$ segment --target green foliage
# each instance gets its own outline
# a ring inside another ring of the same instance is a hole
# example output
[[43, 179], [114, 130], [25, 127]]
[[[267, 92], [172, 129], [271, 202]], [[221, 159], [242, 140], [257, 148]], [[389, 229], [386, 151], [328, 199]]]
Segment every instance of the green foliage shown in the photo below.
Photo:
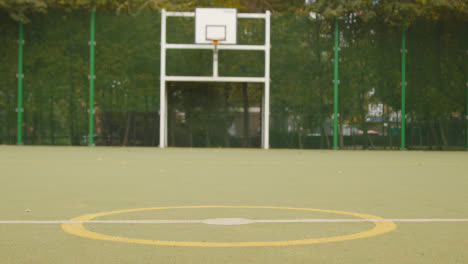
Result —
[[118, 13], [123, 12], [136, 15], [143, 10], [159, 10], [163, 8], [170, 10], [190, 11], [199, 6], [233, 7], [237, 8], [242, 12], [263, 12], [268, 9], [275, 13], [302, 13], [306, 11], [312, 11], [326, 18], [346, 16], [352, 13], [360, 16], [362, 20], [367, 21], [377, 17], [387, 23], [399, 25], [404, 24], [408, 25], [418, 17], [424, 17], [436, 20], [442, 17], [453, 17], [468, 18], [468, 2], [461, 0], [388, 0], [384, 1], [378, 0], [311, 0], [308, 5], [302, 0], [230, 0], [226, 1], [216, 0], [193, 0], [189, 1], [179, 0], [78, 0], [74, 1], [60, 0], [0, 0], [0, 10], [6, 10], [14, 20], [29, 22], [29, 13], [44, 12], [51, 8], [74, 9], [85, 9], [96, 8], [102, 10], [113, 10]]
[[23, 0], [0, 0], [0, 10], [7, 11], [12, 19], [18, 21], [29, 22], [29, 20], [26, 16], [26, 13], [31, 12], [44, 12], [47, 8], [47, 0], [27, 0], [29, 1]]
[[308, 6], [308, 10], [315, 12], [327, 18], [346, 16], [352, 13], [361, 17], [362, 20], [367, 21], [376, 17], [390, 24], [395, 24], [399, 25], [404, 24], [408, 25], [418, 17], [423, 17], [436, 20], [442, 17], [468, 17], [468, 2], [461, 0], [408, 0], [404, 1], [398, 0], [388, 0], [384, 1], [376, 0], [317, 0], [311, 2]]

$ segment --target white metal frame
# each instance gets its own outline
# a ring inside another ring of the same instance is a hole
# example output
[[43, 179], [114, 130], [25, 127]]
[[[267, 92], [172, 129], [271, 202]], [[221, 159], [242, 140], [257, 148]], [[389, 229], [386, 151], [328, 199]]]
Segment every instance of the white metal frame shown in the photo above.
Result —
[[195, 12], [167, 12], [162, 8], [161, 15], [161, 33], [160, 90], [160, 148], [165, 148], [167, 145], [167, 104], [166, 81], [195, 82], [245, 82], [264, 83], [264, 90], [262, 98], [262, 107], [263, 111], [262, 120], [262, 149], [269, 149], [269, 125], [270, 103], [270, 15], [270, 10], [263, 14], [257, 13], [238, 13], [237, 18], [252, 18], [265, 19], [265, 45], [218, 45], [217, 50], [261, 50], [265, 51], [265, 77], [226, 77], [218, 76], [218, 68], [217, 53], [213, 51], [213, 76], [166, 76], [166, 49], [210, 49], [215, 51], [215, 46], [210, 44], [172, 44], [166, 43], [166, 19], [168, 16], [183, 17], [195, 17]]

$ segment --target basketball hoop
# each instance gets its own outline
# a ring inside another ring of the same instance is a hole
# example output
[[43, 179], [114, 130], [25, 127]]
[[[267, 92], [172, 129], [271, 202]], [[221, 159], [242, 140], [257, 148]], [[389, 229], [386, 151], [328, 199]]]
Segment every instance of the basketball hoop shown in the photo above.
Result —
[[217, 49], [218, 44], [219, 46], [219, 41], [226, 40], [223, 38], [208, 38], [209, 41], [213, 41], [212, 42], [214, 46], [214, 50], [216, 54], [218, 50]]
[[220, 43], [218, 42], [222, 39], [208, 39], [214, 43], [212, 44], [216, 46]]

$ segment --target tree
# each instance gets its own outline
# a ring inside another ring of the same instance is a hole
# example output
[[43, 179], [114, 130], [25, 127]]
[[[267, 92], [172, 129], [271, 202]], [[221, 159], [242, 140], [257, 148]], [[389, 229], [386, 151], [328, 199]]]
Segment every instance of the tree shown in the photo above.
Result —
[[466, 1], [454, 0], [409, 0], [405, 1], [397, 0], [389, 0], [385, 1], [373, 0], [361, 1], [363, 0], [318, 0], [311, 1], [306, 10], [313, 11], [327, 18], [340, 17], [352, 13], [359, 15], [365, 22], [376, 17], [390, 24], [409, 24], [419, 17], [435, 19], [442, 17], [458, 16], [459, 17], [468, 17], [468, 4]]

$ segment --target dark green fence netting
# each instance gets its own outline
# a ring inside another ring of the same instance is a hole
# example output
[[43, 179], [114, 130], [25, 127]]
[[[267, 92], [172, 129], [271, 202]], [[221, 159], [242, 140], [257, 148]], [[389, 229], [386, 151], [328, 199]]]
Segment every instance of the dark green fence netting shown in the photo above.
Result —
[[332, 148], [333, 142], [333, 124], [332, 120], [333, 106], [333, 49], [332, 25], [329, 21], [313, 19], [306, 15], [277, 15], [272, 17], [271, 50], [271, 106], [270, 129], [270, 145], [274, 148]]
[[261, 147], [261, 101], [263, 86], [258, 84], [236, 83], [179, 83], [171, 82], [167, 84], [168, 94], [168, 146], [209, 147]]
[[[94, 135], [96, 145], [159, 146], [160, 58], [161, 18], [159, 12], [145, 11], [133, 14], [96, 10], [96, 24], [94, 115]], [[51, 10], [46, 14], [31, 14], [31, 22], [24, 25], [23, 142], [34, 145], [88, 145], [89, 69], [90, 11]], [[271, 18], [271, 54], [270, 147], [278, 148], [332, 149], [333, 145], [334, 96], [333, 92], [334, 22], [313, 17], [307, 14], [274, 14]], [[401, 145], [401, 54], [402, 30], [377, 19], [365, 22], [354, 16], [339, 18], [339, 50], [338, 149], [399, 149]], [[406, 149], [462, 149], [466, 147], [467, 31], [465, 22], [446, 18], [437, 21], [418, 19], [407, 29]], [[168, 110], [168, 146], [205, 147], [261, 147], [263, 83], [225, 83], [167, 82]], [[1, 16], [0, 37], [0, 144], [14, 144], [16, 140], [18, 25], [5, 14]], [[170, 76], [211, 76], [213, 72], [213, 50], [168, 49], [166, 55], [166, 73]], [[219, 50], [219, 76], [263, 77], [265, 73], [265, 55], [263, 51]], [[194, 17], [167, 17], [167, 43], [194, 43]], [[238, 44], [263, 45], [265, 41], [265, 20], [239, 18], [238, 23]]]
[[23, 98], [24, 112], [23, 138], [25, 144], [42, 145], [85, 145], [87, 141], [88, 117], [87, 110], [89, 91], [87, 75], [89, 71], [89, 21], [90, 13], [86, 11], [79, 11], [67, 12], [60, 9], [43, 14], [31, 15], [31, 23], [24, 25], [24, 38], [26, 42], [24, 49], [24, 94]]
[[340, 20], [339, 71], [339, 135], [338, 144], [340, 149], [400, 149], [400, 120], [401, 100], [400, 85], [401, 61], [400, 57], [401, 35], [401, 29], [397, 27], [391, 27], [378, 20], [364, 22], [354, 15]]
[[408, 29], [407, 80], [407, 126], [406, 133], [408, 149], [465, 149], [466, 129], [464, 114], [466, 102], [466, 81], [466, 63], [467, 35], [466, 22], [453, 19], [442, 19], [437, 22], [425, 20], [418, 20]]
[[17, 81], [16, 76], [17, 72], [18, 48], [18, 23], [16, 23], [9, 18], [8, 14], [0, 12], [0, 76], [0, 144], [12, 144], [16, 143], [16, 129], [17, 121], [16, 117], [17, 97]]
[[96, 11], [96, 58], [95, 67], [96, 71], [95, 92], [95, 145], [120, 145], [159, 146], [159, 95], [160, 31], [160, 15], [155, 12], [142, 12], [137, 15], [122, 14], [118, 15], [114, 12]]

